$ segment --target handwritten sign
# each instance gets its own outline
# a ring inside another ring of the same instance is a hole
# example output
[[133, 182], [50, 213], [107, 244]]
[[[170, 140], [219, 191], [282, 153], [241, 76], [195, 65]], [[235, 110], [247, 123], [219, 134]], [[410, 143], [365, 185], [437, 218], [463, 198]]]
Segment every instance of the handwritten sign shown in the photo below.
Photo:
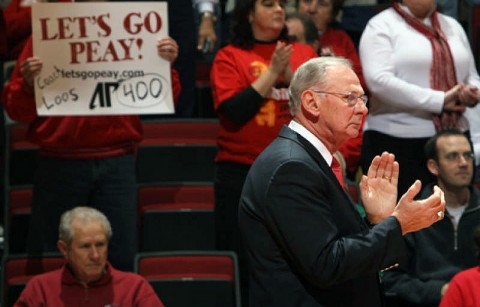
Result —
[[130, 3], [85, 2], [81, 3], [36, 3], [32, 5], [32, 26], [34, 55], [39, 57], [43, 63], [41, 73], [35, 80], [35, 90], [37, 111], [38, 115], [97, 115], [120, 114], [161, 114], [174, 112], [170, 73], [170, 63], [158, 56], [156, 45], [157, 39], [168, 35], [167, 3], [161, 2], [134, 2]]

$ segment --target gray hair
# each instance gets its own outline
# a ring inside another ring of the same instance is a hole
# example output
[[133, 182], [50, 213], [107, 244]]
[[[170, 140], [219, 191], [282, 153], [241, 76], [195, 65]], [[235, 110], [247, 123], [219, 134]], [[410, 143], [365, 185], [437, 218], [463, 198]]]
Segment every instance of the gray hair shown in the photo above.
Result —
[[318, 84], [322, 87], [326, 86], [329, 80], [326, 77], [326, 72], [328, 68], [336, 66], [345, 66], [349, 68], [353, 68], [349, 60], [342, 57], [336, 57], [324, 56], [311, 59], [300, 66], [296, 71], [293, 76], [288, 90], [289, 94], [289, 102], [290, 112], [292, 116], [295, 116], [299, 106], [301, 105], [301, 94], [306, 90]]
[[59, 239], [64, 242], [68, 245], [70, 245], [73, 239], [74, 234], [72, 225], [74, 221], [78, 221], [82, 223], [87, 223], [100, 222], [103, 226], [108, 241], [112, 235], [112, 229], [110, 223], [105, 215], [97, 209], [89, 207], [79, 206], [67, 211], [63, 213], [60, 219], [59, 232]]

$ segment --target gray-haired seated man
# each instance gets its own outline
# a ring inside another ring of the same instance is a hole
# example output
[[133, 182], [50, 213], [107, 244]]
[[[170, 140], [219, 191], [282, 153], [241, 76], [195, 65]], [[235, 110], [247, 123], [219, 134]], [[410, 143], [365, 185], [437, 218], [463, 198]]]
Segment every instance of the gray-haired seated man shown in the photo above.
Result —
[[59, 239], [57, 243], [58, 248], [63, 255], [66, 261], [65, 265], [60, 269], [39, 275], [31, 279], [14, 306], [42, 306], [46, 307], [71, 306], [147, 306], [156, 307], [163, 306], [153, 289], [145, 279], [136, 274], [117, 270], [111, 266], [107, 260], [108, 243], [112, 235], [111, 225], [105, 215], [96, 209], [88, 207], [76, 207], [62, 214], [59, 229]]

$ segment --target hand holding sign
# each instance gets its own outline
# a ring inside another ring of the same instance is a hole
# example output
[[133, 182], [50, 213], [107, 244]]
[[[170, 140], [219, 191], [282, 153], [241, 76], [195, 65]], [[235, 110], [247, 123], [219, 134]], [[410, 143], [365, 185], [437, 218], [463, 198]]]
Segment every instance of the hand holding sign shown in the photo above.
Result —
[[22, 64], [21, 62], [20, 72], [24, 78], [26, 84], [32, 87], [33, 87], [33, 82], [35, 77], [39, 75], [43, 64], [41, 60], [37, 57], [31, 57], [26, 59]]
[[178, 46], [175, 40], [174, 40], [168, 36], [163, 38], [158, 39], [157, 44], [158, 55], [162, 58], [168, 61], [169, 61], [172, 65], [178, 56]]
[[[96, 3], [73, 3], [67, 6], [57, 3], [39, 3], [32, 6], [32, 17], [34, 52], [43, 62], [43, 68], [40, 73], [34, 71], [31, 74], [34, 81], [38, 115], [84, 115], [173, 113], [174, 109], [171, 88], [170, 65], [178, 55], [178, 46], [174, 40], [168, 37], [166, 3], [118, 3], [98, 2]], [[61, 103], [58, 98], [73, 89], [77, 99], [75, 104]]]

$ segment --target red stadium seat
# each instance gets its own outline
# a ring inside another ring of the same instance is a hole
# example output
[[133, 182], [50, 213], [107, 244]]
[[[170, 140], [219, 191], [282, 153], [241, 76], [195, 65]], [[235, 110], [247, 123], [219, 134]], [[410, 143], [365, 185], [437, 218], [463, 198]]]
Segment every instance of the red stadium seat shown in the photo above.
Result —
[[3, 289], [2, 297], [3, 305], [6, 306], [12, 306], [19, 296], [26, 284], [33, 276], [60, 268], [64, 263], [64, 258], [59, 254], [51, 254], [47, 255], [44, 255], [40, 257], [31, 257], [25, 255], [7, 256], [3, 259], [2, 289]]
[[209, 185], [175, 185], [171, 186], [141, 186], [138, 191], [138, 200], [140, 239], [140, 251], [189, 250], [211, 250], [215, 249], [214, 228], [214, 202], [213, 187]]
[[207, 307], [214, 306], [241, 307], [237, 259], [235, 253], [215, 251], [209, 252], [186, 251], [181, 252], [147, 253], [137, 255], [135, 263], [135, 272], [146, 278], [153, 287], [160, 298], [166, 306], [187, 307], [185, 306]]
[[213, 182], [214, 160], [217, 151], [216, 138], [219, 129], [219, 125], [218, 121], [212, 120], [190, 120], [178, 121], [158, 120], [156, 121], [143, 121], [145, 136], [138, 149], [137, 158], [137, 182], [143, 184], [143, 183], [176, 182], [180, 183], [189, 181], [204, 182]]
[[143, 120], [144, 138], [141, 144], [142, 146], [149, 145], [186, 145], [190, 144], [199, 145], [216, 145], [216, 138], [220, 127], [218, 120], [191, 120], [159, 120], [151, 121]]

